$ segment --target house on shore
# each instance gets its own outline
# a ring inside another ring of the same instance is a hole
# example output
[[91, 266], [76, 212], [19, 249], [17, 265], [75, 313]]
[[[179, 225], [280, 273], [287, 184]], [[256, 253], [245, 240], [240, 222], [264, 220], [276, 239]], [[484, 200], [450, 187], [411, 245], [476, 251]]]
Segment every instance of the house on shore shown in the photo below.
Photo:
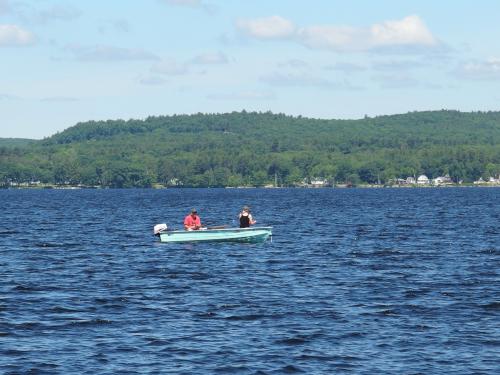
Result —
[[473, 182], [474, 185], [500, 185], [500, 176], [497, 176], [497, 178], [493, 177], [490, 176], [488, 180], [486, 181], [481, 177], [476, 181]]
[[429, 178], [425, 175], [420, 175], [417, 179], [417, 185], [429, 185], [430, 183], [430, 182]]
[[318, 188], [331, 186], [331, 185], [328, 179], [316, 177], [312, 177], [314, 178], [305, 178], [299, 183], [295, 186], [301, 187], [312, 188]]
[[450, 185], [454, 183], [448, 173], [444, 176], [439, 176], [435, 178], [432, 180], [432, 184], [436, 186], [445, 185]]
[[406, 178], [406, 184], [411, 185], [416, 184], [416, 179], [413, 177], [410, 176]]
[[317, 187], [315, 188], [321, 187], [325, 187], [329, 185], [327, 180], [323, 178], [312, 178], [310, 184], [311, 187]]

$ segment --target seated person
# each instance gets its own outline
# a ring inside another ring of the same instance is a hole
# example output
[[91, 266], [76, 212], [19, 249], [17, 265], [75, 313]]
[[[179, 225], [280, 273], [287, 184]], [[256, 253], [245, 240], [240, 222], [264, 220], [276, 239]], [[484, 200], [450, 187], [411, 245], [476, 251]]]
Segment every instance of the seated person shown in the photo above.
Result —
[[201, 227], [201, 222], [200, 218], [197, 214], [197, 210], [193, 207], [190, 214], [185, 217], [184, 222], [184, 229], [189, 231], [192, 230], [199, 230]]
[[250, 208], [248, 206], [244, 206], [241, 213], [239, 214], [240, 228], [247, 228], [256, 223], [256, 220], [254, 220], [250, 212]]

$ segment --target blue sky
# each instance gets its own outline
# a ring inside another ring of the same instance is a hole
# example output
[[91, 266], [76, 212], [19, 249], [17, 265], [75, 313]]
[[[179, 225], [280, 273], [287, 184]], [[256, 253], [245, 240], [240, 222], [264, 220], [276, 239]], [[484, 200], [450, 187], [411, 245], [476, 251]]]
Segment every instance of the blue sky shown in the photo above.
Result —
[[316, 118], [351, 118], [425, 110], [453, 109], [468, 111], [500, 110], [500, 22], [500, 1], [492, 0], [363, 0], [344, 1], [329, 0], [85, 0], [0, 0], [0, 137], [44, 138], [83, 121], [94, 120], [142, 118], [153, 115], [161, 115], [242, 111], [270, 111]]

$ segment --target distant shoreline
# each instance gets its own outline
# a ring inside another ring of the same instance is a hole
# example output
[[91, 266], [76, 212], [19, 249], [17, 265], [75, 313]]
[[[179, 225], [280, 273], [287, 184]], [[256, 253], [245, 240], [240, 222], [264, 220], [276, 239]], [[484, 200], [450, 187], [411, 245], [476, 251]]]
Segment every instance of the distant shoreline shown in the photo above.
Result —
[[222, 187], [205, 187], [183, 186], [175, 186], [169, 187], [163, 186], [141, 187], [143, 188], [133, 187], [124, 187], [120, 188], [116, 187], [90, 186], [78, 185], [48, 185], [10, 186], [0, 187], [3, 190], [88, 190], [95, 189], [95, 190], [118, 189], [122, 190], [135, 189], [150, 189], [154, 190], [173, 189], [255, 189], [302, 189], [306, 190], [331, 189], [351, 189], [355, 188], [360, 189], [427, 189], [431, 188], [435, 189], [440, 188], [499, 188], [500, 184], [461, 184], [435, 185], [373, 185], [361, 184], [354, 186], [339, 185], [333, 186], [312, 187], [306, 186], [281, 186], [277, 187], [265, 186], [242, 186], [234, 187], [230, 186]]

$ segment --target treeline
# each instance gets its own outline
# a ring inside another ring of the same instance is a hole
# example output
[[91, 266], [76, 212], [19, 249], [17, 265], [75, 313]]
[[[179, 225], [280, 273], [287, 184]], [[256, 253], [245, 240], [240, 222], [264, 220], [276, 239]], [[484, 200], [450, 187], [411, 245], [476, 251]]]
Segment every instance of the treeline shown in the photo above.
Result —
[[284, 186], [291, 186], [308, 179], [319, 177], [340, 183], [385, 183], [394, 178], [425, 174], [430, 178], [449, 174], [453, 180], [473, 181], [481, 177], [497, 176], [500, 172], [500, 112], [486, 112], [464, 113], [453, 111], [414, 112], [406, 114], [353, 120], [322, 120], [288, 116], [283, 114], [244, 112], [222, 114], [205, 114], [150, 117], [143, 120], [114, 120], [80, 123], [62, 132], [40, 141], [0, 140], [0, 185], [7, 186], [17, 183], [38, 181], [51, 184], [78, 184], [108, 187], [149, 187], [157, 183], [169, 186], [215, 187], [222, 186], [262, 186], [276, 182]]

